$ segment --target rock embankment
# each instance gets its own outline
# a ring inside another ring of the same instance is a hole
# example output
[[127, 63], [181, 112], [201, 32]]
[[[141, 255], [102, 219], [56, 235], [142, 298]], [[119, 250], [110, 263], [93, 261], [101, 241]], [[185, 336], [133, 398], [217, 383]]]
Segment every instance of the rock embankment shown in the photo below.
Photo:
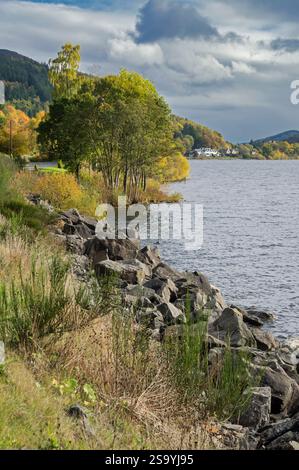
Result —
[[280, 342], [269, 332], [263, 329], [264, 323], [275, 320], [273, 314], [255, 309], [243, 309], [233, 305], [227, 305], [219, 289], [209, 283], [205, 275], [199, 272], [179, 272], [162, 261], [157, 249], [149, 246], [141, 248], [138, 239], [99, 240], [95, 235], [96, 220], [82, 216], [74, 209], [61, 214], [62, 227], [56, 230], [56, 236], [64, 241], [68, 250], [73, 253], [75, 274], [84, 281], [89, 266], [92, 265], [97, 275], [116, 274], [120, 282], [120, 287], [124, 308], [135, 312], [136, 321], [146, 325], [155, 340], [162, 341], [165, 334], [172, 329], [179, 329], [186, 321], [186, 304], [194, 322], [206, 321], [208, 312], [208, 330], [207, 339], [209, 350], [209, 359], [211, 363], [222, 355], [229, 341], [232, 350], [245, 351], [250, 359], [250, 369], [252, 374], [258, 374], [262, 377], [260, 386], [251, 390], [251, 404], [244, 414], [240, 417], [238, 423], [227, 424], [223, 427], [228, 447], [271, 449], [299, 449], [299, 339]]

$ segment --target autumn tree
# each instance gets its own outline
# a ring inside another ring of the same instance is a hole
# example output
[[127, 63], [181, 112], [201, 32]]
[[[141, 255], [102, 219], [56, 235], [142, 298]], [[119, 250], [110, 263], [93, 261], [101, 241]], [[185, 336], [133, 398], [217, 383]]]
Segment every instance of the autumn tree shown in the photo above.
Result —
[[6, 105], [1, 107], [0, 114], [0, 152], [16, 157], [33, 154], [36, 149], [36, 142], [35, 133], [32, 120], [22, 111], [16, 109], [11, 105]]
[[57, 57], [54, 59], [50, 59], [49, 64], [49, 79], [54, 88], [53, 99], [65, 98], [69, 99], [76, 95], [80, 87], [81, 79], [79, 74], [80, 56], [80, 46], [66, 43], [58, 53]]
[[157, 92], [153, 84], [136, 73], [122, 70], [119, 75], [104, 77], [95, 83], [93, 92], [94, 100], [93, 110], [90, 115], [90, 136], [99, 169], [104, 176], [107, 186], [114, 189], [122, 185], [123, 193], [128, 193], [131, 199], [135, 200], [138, 196], [138, 191], [145, 188], [147, 177], [152, 168], [161, 157], [169, 153], [172, 145], [172, 133], [170, 109], [165, 101]]

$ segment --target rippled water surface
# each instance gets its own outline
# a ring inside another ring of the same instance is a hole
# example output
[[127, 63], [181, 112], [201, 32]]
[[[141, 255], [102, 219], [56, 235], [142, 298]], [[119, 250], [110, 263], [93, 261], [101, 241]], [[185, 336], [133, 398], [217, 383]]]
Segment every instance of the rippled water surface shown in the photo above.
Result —
[[204, 245], [200, 251], [185, 251], [182, 243], [177, 241], [161, 242], [160, 249], [164, 259], [180, 269], [191, 270], [199, 270], [208, 275], [210, 282], [220, 287], [227, 301], [231, 301], [241, 306], [256, 306], [270, 309], [277, 313], [278, 318], [273, 327], [274, 331], [281, 336], [299, 335], [299, 161], [237, 161], [191, 161], [191, 177], [187, 182], [172, 184], [170, 190], [180, 192], [186, 201], [202, 203], [204, 207]]

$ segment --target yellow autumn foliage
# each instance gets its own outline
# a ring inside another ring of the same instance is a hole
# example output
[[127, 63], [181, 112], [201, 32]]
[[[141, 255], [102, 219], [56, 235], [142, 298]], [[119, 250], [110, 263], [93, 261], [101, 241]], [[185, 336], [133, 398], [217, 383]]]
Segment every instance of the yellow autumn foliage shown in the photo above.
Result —
[[186, 157], [185, 157], [180, 153], [175, 153], [174, 155], [168, 156], [161, 159], [158, 164], [157, 171], [160, 181], [165, 182], [171, 182], [180, 181], [187, 178], [189, 175], [190, 170], [190, 166], [189, 162]]

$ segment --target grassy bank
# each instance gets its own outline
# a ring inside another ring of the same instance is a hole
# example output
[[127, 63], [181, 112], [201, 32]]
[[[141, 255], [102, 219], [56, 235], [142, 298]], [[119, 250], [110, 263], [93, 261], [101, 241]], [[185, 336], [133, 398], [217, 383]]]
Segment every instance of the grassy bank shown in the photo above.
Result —
[[[87, 170], [81, 172], [80, 183], [76, 180], [75, 176], [62, 169], [53, 168], [48, 171], [21, 171], [14, 176], [13, 182], [13, 186], [17, 192], [25, 196], [31, 193], [40, 195], [42, 199], [49, 201], [57, 210], [64, 210], [76, 207], [79, 211], [88, 215], [94, 216], [96, 208], [100, 203], [108, 203], [117, 204], [118, 196], [124, 195], [121, 190], [110, 191], [105, 185], [102, 177], [99, 173]], [[155, 179], [149, 179], [147, 183], [147, 188], [139, 192], [138, 202], [143, 203], [177, 202], [181, 199], [181, 195], [177, 193], [169, 194], [162, 190], [160, 182]]]
[[[72, 258], [47, 231], [47, 225], [56, 223], [40, 208], [39, 226], [33, 223], [36, 208], [27, 204], [10, 184], [15, 177], [14, 168], [6, 166], [5, 178], [1, 178], [0, 235], [0, 338], [4, 341], [7, 355], [5, 364], [0, 368], [0, 448], [77, 449], [204, 449], [220, 445], [221, 435], [217, 421], [235, 418], [247, 406], [248, 398], [242, 393], [253, 383], [247, 373], [248, 357], [232, 352], [228, 346], [211, 365], [206, 338], [208, 312], [204, 312], [203, 321], [193, 325], [186, 305], [188, 322], [177, 329], [170, 329], [162, 344], [152, 340], [145, 325], [135, 323], [135, 313], [124, 310], [115, 278], [106, 278], [96, 281], [91, 272], [89, 284], [81, 284], [72, 272]], [[72, 410], [74, 405], [80, 406], [79, 418]], [[6, 209], [18, 200], [10, 212]]]

